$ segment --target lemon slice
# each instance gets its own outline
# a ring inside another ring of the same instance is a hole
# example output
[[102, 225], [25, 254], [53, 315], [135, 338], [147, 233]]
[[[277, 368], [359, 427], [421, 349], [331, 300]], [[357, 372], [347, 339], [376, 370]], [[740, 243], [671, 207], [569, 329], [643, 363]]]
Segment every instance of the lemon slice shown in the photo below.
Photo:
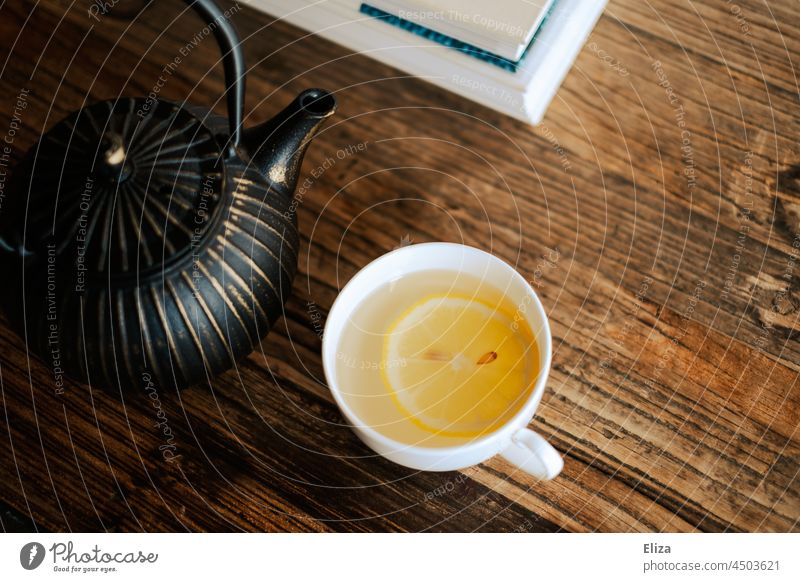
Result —
[[472, 437], [495, 430], [519, 410], [532, 390], [538, 358], [538, 351], [530, 328], [521, 321], [515, 326], [513, 315], [478, 299], [452, 294], [428, 296], [411, 306], [392, 323], [384, 337], [382, 376], [387, 389], [401, 412], [419, 427], [444, 436]]

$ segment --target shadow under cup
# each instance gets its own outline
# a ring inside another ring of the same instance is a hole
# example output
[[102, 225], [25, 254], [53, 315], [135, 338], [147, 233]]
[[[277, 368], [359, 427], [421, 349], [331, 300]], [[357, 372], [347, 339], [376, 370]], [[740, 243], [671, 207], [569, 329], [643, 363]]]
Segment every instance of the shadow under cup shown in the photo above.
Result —
[[[375, 260], [355, 275], [338, 296], [326, 321], [323, 343], [323, 363], [328, 384], [340, 408], [355, 432], [374, 450], [390, 458], [397, 452], [396, 462], [421, 468], [418, 462], [404, 462], [404, 454], [411, 449], [422, 455], [427, 448], [433, 456], [423, 467], [446, 470], [455, 466], [468, 466], [492, 456], [507, 447], [514, 432], [528, 424], [541, 398], [550, 364], [550, 334], [543, 308], [528, 282], [507, 263], [481, 250], [453, 243], [426, 243], [398, 249]], [[468, 282], [472, 296], [494, 302], [502, 300], [506, 306], [513, 306], [514, 316], [525, 321], [535, 339], [536, 354], [532, 353], [530, 384], [498, 422], [493, 422], [491, 429], [468, 436], [447, 436], [427, 430], [411, 420], [399, 407], [380, 379], [380, 371], [363, 368], [396, 365], [382, 358], [383, 333], [387, 321], [392, 321], [410, 304], [428, 294], [447, 293], [453, 281]], [[375, 300], [374, 295], [384, 292], [398, 280], [411, 280], [416, 273], [445, 273], [441, 283], [429, 278], [415, 299], [393, 302]], [[471, 449], [470, 460], [445, 461], [441, 466], [436, 463], [436, 453], [462, 452]], [[356, 354], [347, 339], [355, 333], [371, 334], [375, 339], [360, 344]], [[386, 309], [394, 309], [398, 313], [387, 313]]]

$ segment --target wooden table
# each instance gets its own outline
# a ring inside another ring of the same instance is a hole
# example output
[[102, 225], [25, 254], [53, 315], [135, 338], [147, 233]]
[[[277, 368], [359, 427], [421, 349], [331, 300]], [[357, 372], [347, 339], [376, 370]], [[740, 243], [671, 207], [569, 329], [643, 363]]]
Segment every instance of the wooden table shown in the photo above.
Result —
[[[307, 189], [298, 210], [302, 233], [301, 265], [285, 318], [238, 370], [177, 395], [161, 394], [181, 462], [164, 462], [154, 408], [144, 393], [116, 397], [72, 382], [55, 395], [50, 369], [26, 354], [25, 343], [4, 328], [0, 336], [2, 386], [0, 512], [5, 529], [148, 531], [220, 530], [401, 531], [787, 531], [800, 529], [800, 341], [800, 107], [797, 102], [800, 31], [796, 0], [694, 3], [612, 0], [540, 126], [532, 128], [243, 7], [232, 17], [243, 38], [248, 64], [248, 125], [269, 118], [305, 86], [323, 86], [335, 92], [341, 105], [335, 120], [310, 147], [305, 172], [335, 160]], [[564, 473], [552, 482], [536, 482], [499, 458], [459, 473], [418, 473], [373, 456], [343, 423], [323, 380], [318, 329], [341, 286], [364, 264], [397, 246], [435, 240], [458, 241], [484, 248], [514, 264], [536, 286], [550, 316], [555, 342], [551, 380], [533, 425], [565, 455]], [[16, 2], [2, 3], [0, 29], [3, 59], [0, 132], [7, 132], [19, 92], [29, 90], [13, 144], [13, 161], [62, 116], [90, 100], [148, 93], [166, 65], [203, 26], [176, 1], [159, 2], [133, 24], [110, 13], [97, 22], [87, 16], [88, 2]], [[222, 106], [216, 47], [208, 36], [169, 77], [160, 96]]]

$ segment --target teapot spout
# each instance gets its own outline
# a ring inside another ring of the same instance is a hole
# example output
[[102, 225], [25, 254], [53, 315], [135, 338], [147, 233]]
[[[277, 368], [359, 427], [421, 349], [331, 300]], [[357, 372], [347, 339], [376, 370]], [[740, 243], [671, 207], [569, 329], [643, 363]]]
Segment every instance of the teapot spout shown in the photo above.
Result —
[[251, 161], [270, 183], [272, 187], [289, 195], [294, 192], [298, 179], [301, 164], [307, 147], [325, 120], [335, 112], [336, 100], [329, 92], [319, 89], [308, 89], [297, 96], [295, 100], [269, 121], [243, 132], [242, 145], [249, 154]]

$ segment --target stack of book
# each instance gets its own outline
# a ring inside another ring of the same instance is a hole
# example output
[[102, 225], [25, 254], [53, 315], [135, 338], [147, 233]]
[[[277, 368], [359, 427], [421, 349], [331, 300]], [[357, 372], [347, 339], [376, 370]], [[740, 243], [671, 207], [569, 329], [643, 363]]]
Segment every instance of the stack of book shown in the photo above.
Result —
[[549, 104], [604, 8], [605, 0], [439, 0], [271, 0], [249, 0], [249, 4], [314, 33], [516, 118], [534, 124], [540, 122]]

